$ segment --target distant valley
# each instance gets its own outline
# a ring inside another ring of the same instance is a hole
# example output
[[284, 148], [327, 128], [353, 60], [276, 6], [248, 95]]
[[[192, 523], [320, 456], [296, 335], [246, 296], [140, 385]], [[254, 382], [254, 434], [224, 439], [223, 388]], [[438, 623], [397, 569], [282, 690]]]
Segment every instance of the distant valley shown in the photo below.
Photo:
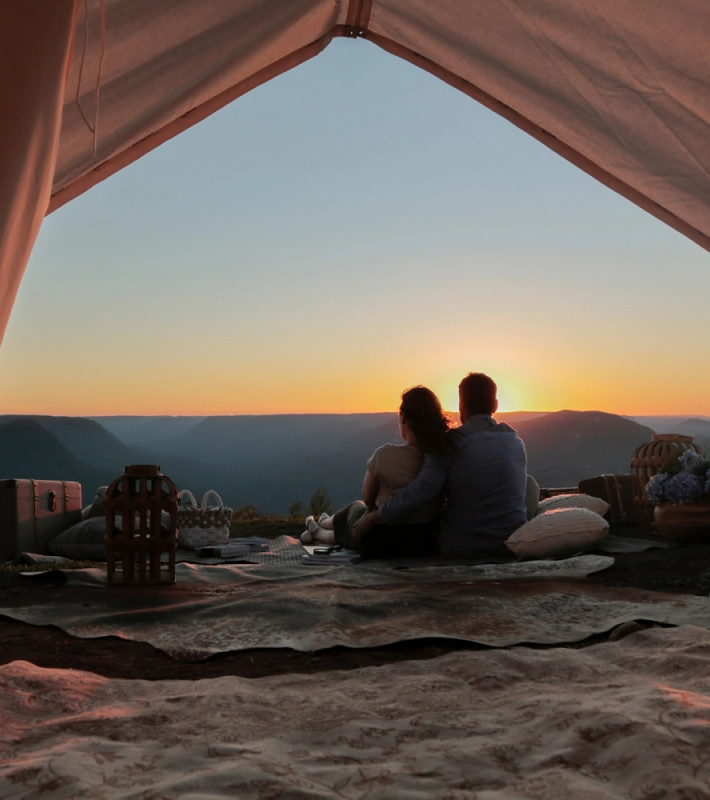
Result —
[[[374, 414], [327, 414], [197, 417], [96, 417], [90, 418], [10, 415], [0, 416], [0, 477], [75, 480], [82, 482], [85, 502], [90, 502], [97, 487], [117, 478], [128, 463], [157, 463], [181, 489], [188, 488], [199, 498], [209, 488], [217, 490], [227, 504], [235, 508], [250, 505], [262, 511], [283, 514], [296, 499], [307, 505], [312, 491], [319, 486], [326, 488], [335, 508], [359, 496], [367, 459], [378, 445], [399, 441], [396, 413]], [[605, 473], [628, 472], [631, 452], [658, 431], [691, 434], [702, 447], [710, 447], [710, 419], [681, 417], [626, 417], [600, 412], [561, 411], [548, 413], [518, 412], [497, 415], [517, 429], [527, 448], [530, 471], [542, 486], [575, 486], [583, 478]]]
[[657, 433], [678, 433], [684, 435], [691, 436], [696, 444], [704, 451], [710, 450], [710, 419], [703, 417], [665, 417], [641, 416], [632, 418], [638, 422], [651, 428]]

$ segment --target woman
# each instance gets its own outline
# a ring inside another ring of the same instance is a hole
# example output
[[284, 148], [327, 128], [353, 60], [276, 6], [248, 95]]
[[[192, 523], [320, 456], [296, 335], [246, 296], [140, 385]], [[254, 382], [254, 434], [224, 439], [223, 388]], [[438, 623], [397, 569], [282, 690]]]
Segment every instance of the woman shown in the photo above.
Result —
[[352, 540], [352, 530], [354, 525], [368, 510], [378, 508], [397, 491], [411, 482], [420, 470], [426, 454], [443, 455], [447, 449], [445, 435], [451, 424], [435, 394], [424, 386], [418, 386], [404, 391], [399, 411], [400, 433], [405, 443], [401, 445], [387, 444], [377, 449], [369, 460], [363, 484], [363, 501], [355, 501], [330, 517], [324, 515], [316, 522], [312, 516], [306, 519], [307, 529], [301, 537], [302, 542], [336, 543], [359, 551], [364, 557], [379, 558], [427, 555], [437, 552], [435, 536], [437, 518], [443, 499], [438, 498], [416, 512], [403, 523], [395, 526], [380, 525], [367, 534], [357, 546]]

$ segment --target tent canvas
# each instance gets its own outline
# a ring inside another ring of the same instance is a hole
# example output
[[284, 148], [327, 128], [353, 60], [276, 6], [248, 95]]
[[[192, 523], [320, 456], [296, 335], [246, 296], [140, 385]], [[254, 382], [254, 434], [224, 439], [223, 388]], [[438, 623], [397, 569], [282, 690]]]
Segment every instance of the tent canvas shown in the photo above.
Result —
[[710, 98], [707, 91], [710, 73], [705, 44], [710, 37], [710, 8], [700, 0], [586, 3], [582, 0], [292, 0], [58, 0], [25, 0], [0, 6], [0, 91], [5, 112], [0, 141], [0, 334], [4, 331], [14, 298], [43, 216], [260, 84], [320, 53], [335, 36], [362, 37], [443, 79], [512, 122], [569, 161], [709, 250]]

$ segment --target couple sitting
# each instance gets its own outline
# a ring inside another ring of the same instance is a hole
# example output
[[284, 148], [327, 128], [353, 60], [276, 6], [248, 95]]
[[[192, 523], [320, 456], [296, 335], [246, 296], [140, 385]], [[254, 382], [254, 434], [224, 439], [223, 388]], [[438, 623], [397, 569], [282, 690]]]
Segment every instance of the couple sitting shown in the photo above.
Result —
[[356, 501], [330, 517], [323, 515], [318, 521], [309, 516], [302, 542], [334, 543], [357, 550], [366, 558], [387, 558], [439, 554], [455, 559], [508, 554], [504, 541], [527, 520], [525, 503], [527, 460], [523, 443], [511, 427], [492, 418], [498, 406], [496, 383], [484, 373], [470, 373], [459, 384], [460, 427], [452, 429], [435, 394], [424, 387], [409, 389], [403, 394], [399, 414], [400, 432], [406, 444], [379, 447], [368, 462], [363, 488], [363, 502]]

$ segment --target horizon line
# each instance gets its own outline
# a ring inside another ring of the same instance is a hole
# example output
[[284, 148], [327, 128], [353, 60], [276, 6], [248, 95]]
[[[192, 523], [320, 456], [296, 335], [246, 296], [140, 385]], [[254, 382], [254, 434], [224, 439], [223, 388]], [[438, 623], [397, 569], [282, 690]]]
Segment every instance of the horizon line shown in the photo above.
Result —
[[[334, 412], [324, 411], [302, 412], [272, 412], [199, 413], [174, 414], [168, 413], [134, 413], [94, 414], [90, 413], [78, 414], [57, 414], [33, 412], [0, 411], [0, 416], [75, 418], [89, 418], [93, 419], [119, 417], [129, 418], [158, 417], [178, 418], [209, 417], [219, 417], [312, 416], [358, 416], [388, 414], [397, 414], [396, 408], [391, 410], [373, 411]], [[598, 408], [577, 409], [567, 408], [562, 408], [555, 410], [536, 411], [523, 409], [511, 411], [498, 411], [492, 416], [509, 416], [515, 414], [528, 414], [532, 416], [537, 416], [568, 411], [583, 413], [595, 412], [616, 415], [614, 416], [641, 418], [646, 417], [667, 417], [710, 418], [710, 413], [694, 413], [690, 412], [672, 413], [622, 413], [605, 411]], [[444, 410], [447, 415], [458, 416], [458, 411]]]

